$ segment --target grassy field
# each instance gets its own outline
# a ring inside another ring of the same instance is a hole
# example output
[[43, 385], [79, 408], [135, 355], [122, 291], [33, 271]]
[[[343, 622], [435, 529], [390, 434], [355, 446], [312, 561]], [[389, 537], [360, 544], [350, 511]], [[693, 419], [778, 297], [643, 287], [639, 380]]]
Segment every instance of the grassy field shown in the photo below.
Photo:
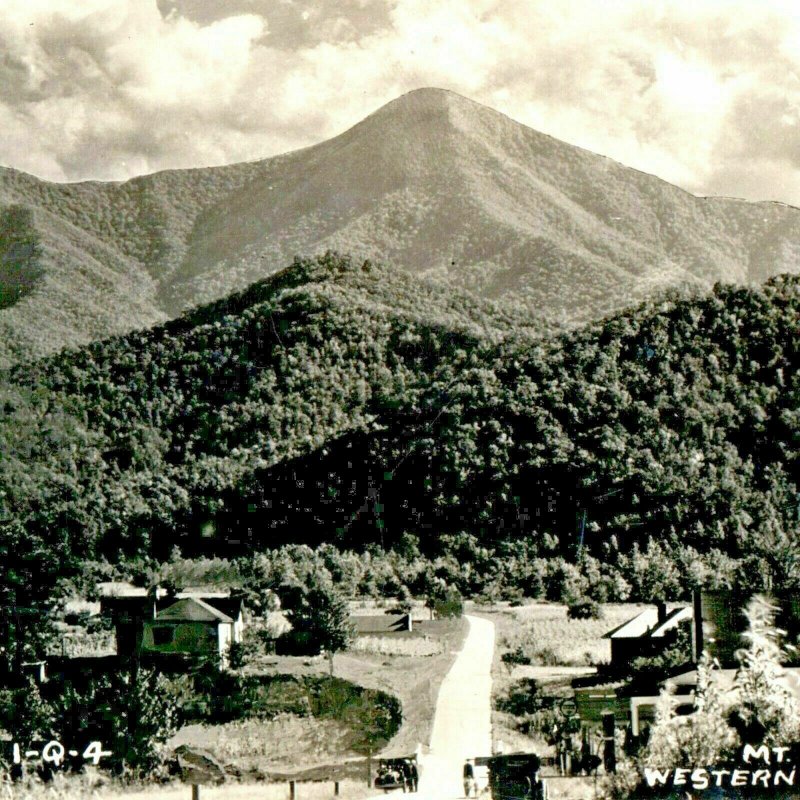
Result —
[[[337, 656], [335, 667], [337, 675], [365, 687], [387, 691], [400, 699], [403, 709], [403, 722], [400, 730], [384, 751], [388, 754], [415, 752], [419, 743], [428, 744], [431, 733], [436, 700], [440, 686], [465, 638], [468, 626], [465, 619], [443, 620], [435, 631], [428, 634], [441, 650], [433, 655], [383, 654], [351, 651]], [[410, 642], [425, 642], [425, 639], [405, 639]]]
[[603, 638], [604, 634], [644, 610], [647, 606], [632, 604], [603, 604], [601, 619], [571, 620], [567, 617], [567, 606], [548, 603], [538, 603], [516, 608], [490, 607], [485, 615], [495, 621], [499, 654], [520, 648], [524, 654], [530, 658], [533, 665], [548, 666], [593, 667], [606, 662], [610, 659], [610, 641]]
[[184, 744], [212, 752], [223, 765], [235, 765], [236, 769], [253, 777], [266, 780], [275, 772], [283, 773], [339, 761], [345, 756], [358, 756], [350, 750], [351, 732], [346, 725], [333, 720], [306, 718], [285, 714], [270, 720], [245, 720], [218, 725], [195, 724], [186, 726], [170, 740], [169, 747], [177, 747]]

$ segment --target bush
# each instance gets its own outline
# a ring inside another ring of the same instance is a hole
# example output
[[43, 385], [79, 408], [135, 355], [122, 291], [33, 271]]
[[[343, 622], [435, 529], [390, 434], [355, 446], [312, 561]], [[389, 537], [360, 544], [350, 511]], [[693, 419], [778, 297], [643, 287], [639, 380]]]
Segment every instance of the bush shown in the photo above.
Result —
[[308, 716], [312, 713], [307, 688], [302, 679], [289, 675], [264, 676], [260, 675], [243, 675], [210, 668], [195, 676], [194, 697], [191, 704], [191, 720], [216, 724], [250, 718], [271, 719], [282, 713], [290, 713], [300, 716]]
[[101, 741], [111, 755], [101, 763], [119, 774], [138, 776], [150, 774], [163, 763], [162, 746], [177, 728], [179, 715], [177, 698], [168, 680], [154, 671], [141, 668], [132, 673], [124, 672], [96, 677], [84, 686], [65, 682], [58, 697], [54, 701], [54, 729], [65, 742]]
[[402, 721], [402, 706], [397, 698], [382, 691], [362, 688], [344, 680], [333, 678], [307, 678], [306, 683], [308, 688], [312, 712], [319, 719], [334, 719], [343, 721], [353, 730], [353, 740], [350, 746], [358, 752], [366, 753], [380, 749], [395, 735]]
[[506, 652], [501, 655], [501, 661], [506, 664], [515, 665], [527, 665], [531, 664], [531, 657], [525, 653], [522, 645], [517, 645], [517, 647], [512, 650]]
[[594, 600], [587, 598], [582, 598], [570, 604], [567, 611], [567, 615], [569, 619], [577, 620], [586, 619], [601, 619], [602, 613], [600, 605]]
[[519, 717], [534, 713], [540, 709], [540, 688], [538, 682], [532, 678], [523, 678], [510, 686], [506, 695], [498, 699], [496, 703], [498, 710]]
[[254, 658], [261, 654], [265, 649], [260, 637], [254, 636], [246, 636], [244, 640], [239, 642], [231, 642], [228, 649], [228, 666], [232, 669], [237, 670], [242, 668]]
[[632, 675], [649, 674], [653, 675], [666, 674], [670, 668], [685, 664], [691, 660], [692, 654], [691, 627], [687, 625], [682, 625], [676, 630], [669, 632], [665, 638], [665, 645], [663, 651], [651, 656], [644, 656], [633, 659], [630, 664], [630, 671]]
[[441, 619], [459, 617], [463, 615], [463, 599], [459, 592], [453, 588], [450, 588], [429, 598], [427, 605], [432, 608], [436, 617]]
[[55, 712], [51, 704], [42, 698], [39, 688], [30, 677], [25, 688], [0, 690], [0, 726], [11, 733], [15, 740], [25, 745], [39, 738], [48, 738], [53, 731], [54, 717]]

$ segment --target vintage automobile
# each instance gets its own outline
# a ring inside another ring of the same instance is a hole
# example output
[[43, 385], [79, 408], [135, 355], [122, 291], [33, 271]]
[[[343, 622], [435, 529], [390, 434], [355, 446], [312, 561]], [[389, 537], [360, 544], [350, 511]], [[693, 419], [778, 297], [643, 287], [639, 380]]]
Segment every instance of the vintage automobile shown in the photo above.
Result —
[[380, 759], [378, 763], [377, 775], [374, 781], [375, 788], [382, 789], [386, 792], [395, 789], [400, 789], [404, 791], [413, 791], [415, 787], [411, 778], [412, 770], [416, 773], [417, 767], [415, 754], [405, 757]]
[[[540, 776], [541, 760], [537, 755], [532, 753], [515, 753], [504, 755], [498, 755], [487, 758], [485, 762], [488, 767], [489, 781], [489, 788], [492, 800], [546, 800], [546, 785]], [[477, 763], [485, 760], [480, 758]]]

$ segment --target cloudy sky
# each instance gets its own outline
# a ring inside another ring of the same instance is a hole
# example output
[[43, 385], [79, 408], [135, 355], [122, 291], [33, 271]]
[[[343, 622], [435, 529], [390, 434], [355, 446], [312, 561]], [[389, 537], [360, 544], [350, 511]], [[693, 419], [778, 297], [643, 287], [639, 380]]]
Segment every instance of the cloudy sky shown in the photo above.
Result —
[[403, 92], [425, 85], [449, 88], [495, 108], [535, 128], [662, 177], [695, 192], [781, 200], [800, 206], [800, 5], [794, 0], [375, 0], [1, 0], [0, 17], [0, 162], [51, 180], [120, 179], [165, 168], [208, 165], [260, 158], [320, 141], [338, 133]]

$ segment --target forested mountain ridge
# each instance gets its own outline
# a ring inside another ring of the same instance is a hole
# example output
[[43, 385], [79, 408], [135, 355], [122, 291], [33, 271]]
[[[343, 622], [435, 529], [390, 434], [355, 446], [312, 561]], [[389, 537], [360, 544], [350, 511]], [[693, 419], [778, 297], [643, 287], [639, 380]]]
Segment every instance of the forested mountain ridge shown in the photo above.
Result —
[[576, 559], [584, 552], [613, 559], [653, 546], [673, 557], [710, 550], [788, 575], [797, 556], [800, 431], [800, 277], [780, 276], [760, 288], [718, 287], [708, 295], [668, 295], [554, 340], [524, 331], [514, 310], [381, 266], [332, 257], [300, 262], [259, 285], [160, 327], [63, 353], [4, 373], [0, 385], [0, 524], [15, 541], [58, 542], [75, 556], [168, 555], [176, 544], [187, 553], [223, 553], [290, 542], [391, 545], [411, 531], [430, 552], [464, 532], [487, 547], [523, 541], [527, 547]]
[[0, 427], [1, 520], [28, 521], [41, 531], [60, 525], [87, 542], [135, 549], [171, 530], [196, 533], [210, 517], [201, 508], [258, 468], [306, 453], [351, 430], [369, 429], [376, 417], [371, 407], [377, 394], [391, 396], [430, 380], [443, 348], [453, 350], [457, 341], [470, 348], [512, 334], [525, 336], [526, 320], [496, 304], [366, 263], [354, 266], [348, 260], [330, 256], [317, 262], [303, 261], [240, 294], [196, 310], [164, 326], [72, 350], [3, 373]]
[[[168, 171], [119, 183], [51, 184], [13, 170], [0, 169], [0, 209], [20, 230], [0, 222], [0, 366], [162, 322], [189, 308], [241, 290], [291, 261], [295, 254], [316, 254], [332, 249], [392, 264], [396, 268], [436, 276], [446, 283], [509, 299], [551, 326], [573, 326], [600, 318], [675, 285], [710, 289], [714, 282], [758, 283], [780, 272], [796, 272], [800, 245], [800, 211], [779, 203], [753, 203], [723, 198], [698, 198], [656, 178], [542, 134], [452, 92], [424, 88], [396, 99], [341, 135], [312, 147], [261, 161], [214, 168]], [[23, 265], [6, 260], [3, 237], [35, 238], [36, 255]]]

